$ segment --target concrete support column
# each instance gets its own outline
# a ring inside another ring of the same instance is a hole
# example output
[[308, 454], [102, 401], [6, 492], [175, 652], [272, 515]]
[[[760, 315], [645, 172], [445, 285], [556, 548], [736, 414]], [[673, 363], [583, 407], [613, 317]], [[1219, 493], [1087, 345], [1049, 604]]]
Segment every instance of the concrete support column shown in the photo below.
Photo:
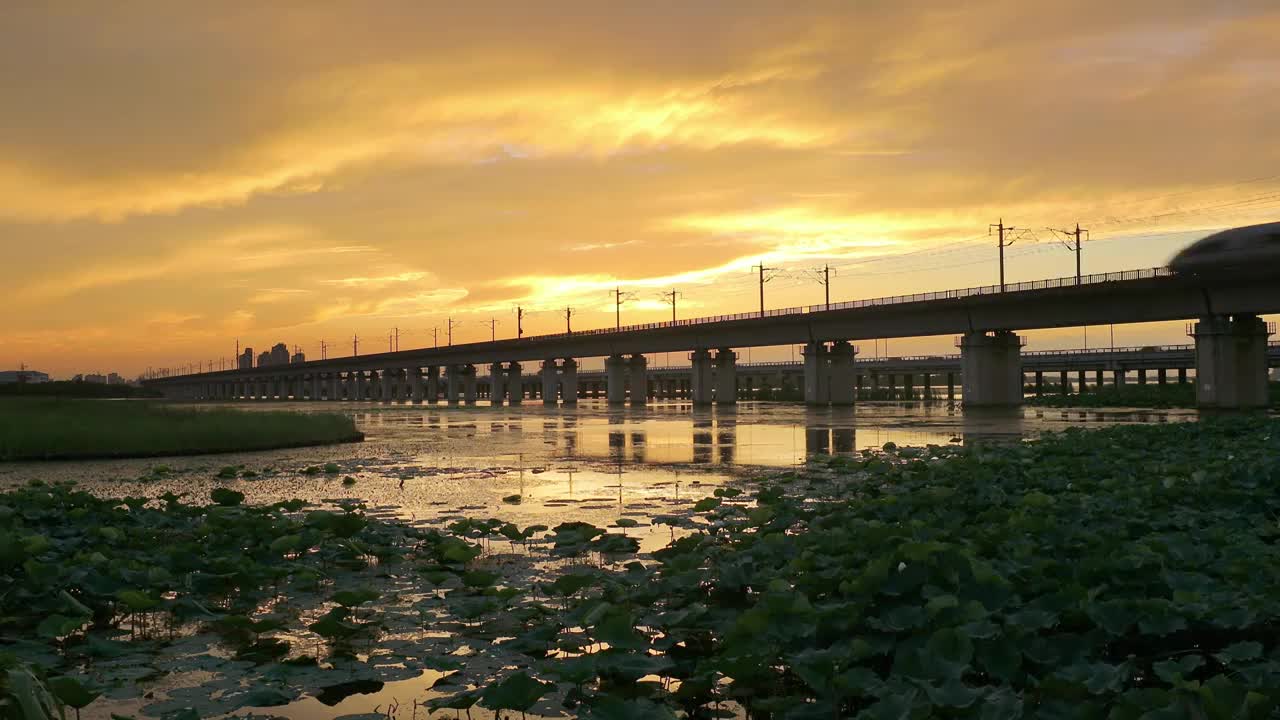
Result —
[[1038, 370], [1034, 374], [1034, 394], [1038, 397], [1043, 394], [1043, 372]]
[[1145, 385], [1147, 380], [1147, 374], [1146, 369], [1138, 369], [1138, 385]]
[[804, 364], [804, 400], [807, 405], [825, 405], [829, 403], [830, 397], [829, 385], [830, 381], [830, 359], [828, 350], [823, 343], [811, 342], [806, 344], [803, 350]]
[[578, 401], [578, 363], [572, 358], [565, 358], [561, 364], [561, 401], [565, 406], [576, 405]]
[[1062, 370], [1060, 373], [1060, 393], [1064, 395], [1069, 394], [1070, 386], [1068, 371]]
[[955, 401], [955, 372], [947, 372], [947, 396], [949, 401]]
[[557, 404], [558, 396], [558, 371], [556, 359], [547, 359], [541, 362], [540, 370], [542, 403], [545, 405], [549, 405], [553, 406]]
[[1178, 384], [1187, 384], [1187, 368], [1178, 368]]
[[713, 379], [711, 353], [703, 348], [690, 353], [691, 367], [691, 373], [689, 394], [694, 405], [710, 405], [713, 400]]
[[434, 404], [438, 403], [440, 392], [440, 367], [436, 366], [427, 367], [425, 394], [426, 399], [429, 404]]
[[1080, 369], [1077, 374], [1077, 379], [1078, 383], [1077, 392], [1082, 394], [1085, 390], [1086, 386], [1086, 371]]
[[476, 378], [477, 374], [475, 366], [469, 364], [462, 366], [463, 396], [463, 401], [469, 405], [474, 405], [477, 398]]
[[490, 390], [489, 399], [491, 406], [500, 406], [504, 404], [505, 390], [505, 372], [503, 366], [500, 362], [494, 362], [489, 366], [490, 374]]
[[1157, 370], [1157, 383], [1160, 385], [1165, 385], [1167, 382], [1167, 372], [1165, 368], [1161, 368]]
[[313, 374], [311, 384], [311, 394], [310, 399], [313, 401], [318, 401], [322, 399], [322, 391], [323, 389], [321, 376], [318, 372]]
[[422, 371], [420, 367], [413, 367], [408, 371], [409, 393], [410, 401], [416, 404], [422, 402], [424, 394], [424, 381]]
[[625, 402], [625, 387], [626, 359], [620, 355], [610, 355], [605, 362], [607, 403], [612, 404], [621, 404]]
[[523, 400], [524, 393], [523, 386], [522, 368], [519, 362], [510, 362], [507, 367], [506, 374], [506, 383], [510, 404], [513, 406], [521, 405]]
[[1115, 388], [1121, 388], [1125, 386], [1126, 382], [1126, 372], [1122, 367], [1117, 369], [1113, 370], [1113, 383]]
[[336, 401], [341, 400], [341, 380], [340, 373], [336, 372], [331, 372], [328, 377], [328, 386], [329, 388], [328, 401]]
[[461, 396], [462, 386], [462, 366], [449, 366], [446, 373], [446, 397], [448, 404], [453, 405], [458, 404]]
[[628, 370], [630, 389], [629, 401], [632, 406], [642, 406], [647, 404], [649, 392], [647, 369], [647, 358], [642, 354], [633, 354], [628, 362]]
[[1197, 405], [1203, 408], [1239, 409], [1264, 407], [1268, 405], [1268, 377], [1267, 354], [1268, 337], [1271, 333], [1270, 327], [1255, 315], [1237, 315], [1232, 317], [1212, 316], [1204, 318], [1195, 325], [1192, 334], [1195, 340]]
[[736, 353], [727, 347], [716, 350], [714, 361], [714, 383], [713, 400], [718, 405], [729, 405], [737, 402], [737, 390]]
[[829, 358], [829, 400], [832, 405], [843, 406], [855, 405], [857, 385], [857, 377], [854, 363], [856, 351], [848, 341], [838, 341], [832, 343]]
[[966, 406], [1018, 406], [1022, 401], [1021, 338], [1010, 331], [996, 331], [990, 335], [984, 332], [969, 332], [961, 337], [961, 366], [964, 402]]
[[927, 400], [932, 399], [933, 396], [932, 383], [933, 378], [931, 373], [925, 372], [927, 373], [922, 373], [922, 397]]
[[915, 394], [914, 389], [914, 375], [910, 373], [905, 373], [903, 381], [903, 395], [904, 399], [913, 399]]
[[1104, 370], [1096, 370], [1095, 381], [1096, 388], [1100, 390], [1104, 384]]
[[379, 400], [384, 403], [390, 402], [393, 398], [394, 371], [383, 369], [378, 374], [380, 379]]

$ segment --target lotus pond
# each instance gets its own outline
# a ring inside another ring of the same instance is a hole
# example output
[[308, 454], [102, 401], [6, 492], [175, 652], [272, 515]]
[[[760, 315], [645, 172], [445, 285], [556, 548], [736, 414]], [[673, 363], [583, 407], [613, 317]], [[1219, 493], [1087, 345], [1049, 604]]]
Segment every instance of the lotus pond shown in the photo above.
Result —
[[[589, 521], [570, 512], [545, 522], [527, 522], [526, 497], [511, 493], [498, 505], [417, 520], [350, 497], [245, 502], [248, 467], [209, 468], [209, 486], [185, 469], [177, 477], [196, 490], [116, 496], [38, 481], [0, 495], [0, 620], [6, 672], [3, 711], [12, 716], [204, 717], [231, 714], [307, 718], [363, 713], [370, 717], [490, 716], [839, 718], [1020, 717], [1199, 718], [1272, 717], [1280, 700], [1280, 549], [1280, 421], [1262, 416], [1054, 433], [1024, 444], [937, 444], [815, 457], [797, 466], [686, 485], [683, 502]], [[336, 490], [349, 467], [319, 463], [301, 468]], [[132, 480], [129, 487], [172, 487], [163, 477]]]

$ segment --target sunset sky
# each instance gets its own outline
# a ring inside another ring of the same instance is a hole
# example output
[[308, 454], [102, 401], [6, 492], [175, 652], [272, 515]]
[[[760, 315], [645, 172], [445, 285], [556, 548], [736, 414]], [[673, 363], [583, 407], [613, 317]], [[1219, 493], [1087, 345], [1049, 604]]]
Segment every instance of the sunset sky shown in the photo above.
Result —
[[[780, 269], [765, 288], [770, 308], [821, 302], [823, 289], [805, 271], [828, 263], [837, 269], [831, 296], [839, 300], [996, 283], [996, 247], [987, 227], [999, 219], [1029, 231], [1008, 250], [1008, 281], [1071, 275], [1075, 260], [1047, 227], [1086, 226], [1085, 273], [1151, 267], [1211, 229], [1280, 218], [1280, 2], [1156, 0], [1088, 2], [621, 2], [401, 3], [379, 2], [10, 2], [0, 8], [0, 279], [6, 291], [0, 370], [24, 364], [63, 377], [77, 372], [141, 370], [232, 357], [237, 342], [261, 350], [280, 340], [318, 359], [322, 339], [333, 356], [349, 354], [356, 333], [364, 353], [387, 349], [387, 332], [399, 327], [401, 348], [425, 346], [452, 315], [457, 343], [515, 333], [514, 306], [526, 307], [525, 334], [561, 331], [564, 306], [575, 308], [574, 329], [613, 325], [612, 289], [633, 294], [623, 309], [623, 323], [670, 318], [659, 292], [677, 288], [681, 317], [757, 309], [756, 262]], [[1150, 328], [1116, 328], [1117, 344], [1184, 341], [1179, 323]], [[891, 353], [950, 349], [951, 338], [892, 341]], [[1040, 348], [1079, 346], [1083, 330], [1033, 335]], [[1090, 344], [1102, 343], [1106, 327], [1088, 330]]]

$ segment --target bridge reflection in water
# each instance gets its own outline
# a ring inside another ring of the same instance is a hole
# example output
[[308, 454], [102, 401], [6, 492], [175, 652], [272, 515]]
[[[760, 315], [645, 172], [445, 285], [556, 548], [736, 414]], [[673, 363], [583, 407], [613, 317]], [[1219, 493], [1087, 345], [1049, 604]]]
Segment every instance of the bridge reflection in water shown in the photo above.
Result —
[[[1162, 422], [1196, 417], [1195, 411], [1092, 410], [1039, 408], [971, 408], [965, 412], [945, 402], [863, 403], [856, 407], [811, 408], [799, 404], [744, 402], [731, 407], [695, 408], [680, 402], [659, 403], [643, 408], [617, 408], [589, 401], [570, 411], [553, 408], [463, 408], [368, 405], [366, 409], [352, 408], [370, 443], [386, 442], [397, 449], [411, 442], [424, 458], [468, 458], [519, 456], [528, 464], [587, 463], [789, 466], [815, 455], [853, 455], [891, 442], [899, 446], [952, 445], [980, 442], [1015, 442], [1049, 430], [1122, 423]], [[316, 406], [299, 405], [309, 411]]]

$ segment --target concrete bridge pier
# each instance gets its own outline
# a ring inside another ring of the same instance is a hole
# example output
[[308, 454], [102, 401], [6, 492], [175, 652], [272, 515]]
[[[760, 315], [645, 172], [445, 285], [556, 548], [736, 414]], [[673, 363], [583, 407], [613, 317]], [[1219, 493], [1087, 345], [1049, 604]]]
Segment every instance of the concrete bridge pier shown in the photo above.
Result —
[[323, 399], [323, 381], [319, 372], [313, 374], [311, 381], [311, 390], [310, 399], [313, 401], [318, 401]]
[[633, 354], [629, 360], [628, 365], [630, 389], [630, 395], [629, 399], [632, 406], [643, 406], [647, 404], [649, 394], [647, 368], [647, 358], [642, 354]]
[[417, 404], [422, 402], [424, 394], [424, 381], [421, 367], [413, 367], [408, 372], [409, 393], [408, 393], [410, 402]]
[[337, 401], [342, 399], [341, 388], [341, 375], [337, 371], [329, 374], [328, 380], [329, 388], [328, 401]]
[[1113, 369], [1113, 386], [1118, 389], [1124, 387], [1126, 383], [1126, 371], [1122, 368]]
[[1195, 341], [1197, 405], [1202, 408], [1239, 409], [1264, 407], [1268, 405], [1268, 379], [1267, 352], [1268, 338], [1275, 330], [1255, 315], [1236, 315], [1231, 317], [1221, 316], [1205, 317], [1195, 324], [1190, 333]]
[[1161, 368], [1157, 370], [1157, 384], [1164, 386], [1167, 382], [1167, 372], [1165, 368]]
[[922, 397], [926, 400], [932, 400], [933, 396], [933, 377], [931, 373], [926, 372], [922, 374]]
[[990, 333], [978, 331], [969, 332], [960, 337], [962, 386], [965, 405], [974, 407], [1005, 406], [1016, 406], [1022, 403], [1022, 375], [1020, 354], [1023, 339], [1013, 332], [1000, 330]]
[[947, 395], [948, 401], [954, 402], [955, 398], [955, 372], [947, 372]]
[[457, 405], [460, 399], [462, 390], [462, 366], [454, 365], [447, 368], [445, 380], [446, 384], [446, 400], [449, 405]]
[[501, 406], [504, 402], [505, 374], [503, 366], [500, 362], [493, 362], [489, 368], [490, 372], [489, 389], [489, 401], [491, 406]]
[[712, 361], [710, 352], [704, 349], [700, 349], [690, 353], [691, 370], [689, 396], [695, 406], [710, 405], [713, 400], [713, 384]]
[[829, 358], [829, 400], [832, 405], [839, 406], [851, 406], [855, 404], [857, 379], [854, 365], [856, 352], [853, 346], [847, 341], [832, 342]]
[[440, 366], [431, 366], [427, 368], [426, 386], [425, 391], [428, 404], [438, 404], [440, 392], [439, 386], [440, 378]]
[[625, 389], [626, 359], [621, 355], [611, 355], [605, 359], [606, 391], [606, 396], [608, 404], [621, 404], [625, 402]]
[[468, 364], [462, 366], [461, 378], [462, 384], [463, 401], [468, 405], [475, 405], [477, 398], [477, 372], [474, 365]]
[[1061, 395], [1068, 395], [1070, 392], [1070, 385], [1069, 374], [1067, 370], [1062, 370], [1060, 373], [1060, 386], [1059, 390]]
[[571, 358], [565, 358], [561, 364], [561, 400], [564, 405], [571, 406], [576, 405], [578, 401], [578, 365], [575, 359]]
[[804, 367], [804, 399], [807, 405], [826, 405], [830, 400], [829, 387], [830, 359], [828, 350], [822, 342], [808, 342], [803, 349]]
[[545, 405], [553, 406], [557, 404], [558, 394], [558, 374], [557, 361], [554, 359], [547, 359], [541, 362], [540, 371], [542, 403]]
[[389, 403], [393, 398], [393, 391], [394, 371], [384, 369], [377, 372], [377, 377], [381, 381], [377, 383], [378, 387], [378, 400], [384, 403]]
[[1043, 371], [1036, 370], [1034, 374], [1034, 394], [1039, 398], [1043, 393]]
[[717, 405], [729, 405], [737, 402], [737, 391], [736, 354], [731, 348], [721, 348], [716, 351], [714, 362], [714, 400]]
[[508, 363], [506, 370], [506, 384], [509, 401], [512, 406], [522, 405], [524, 393], [522, 371], [520, 363], [512, 361]]
[[1081, 393], [1085, 392], [1086, 386], [1086, 371], [1082, 370], [1077, 371], [1077, 377], [1078, 385], [1077, 392]]
[[1178, 384], [1183, 384], [1184, 386], [1187, 382], [1187, 368], [1178, 368]]

